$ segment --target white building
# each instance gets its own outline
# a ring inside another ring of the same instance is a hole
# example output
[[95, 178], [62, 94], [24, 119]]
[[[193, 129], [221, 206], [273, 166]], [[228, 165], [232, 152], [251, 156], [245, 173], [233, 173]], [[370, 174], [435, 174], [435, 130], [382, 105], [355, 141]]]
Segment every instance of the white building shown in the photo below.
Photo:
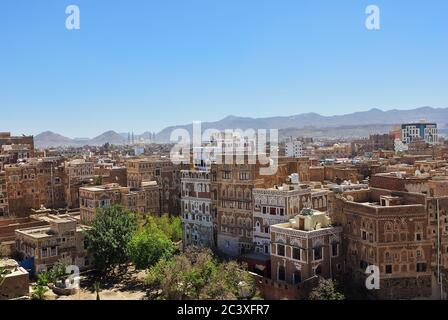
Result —
[[255, 188], [252, 192], [254, 201], [253, 214], [253, 222], [254, 226], [253, 239], [255, 251], [264, 254], [269, 254], [271, 245], [270, 232], [270, 226], [281, 223], [285, 223], [298, 214], [303, 207], [312, 207], [311, 189], [307, 185], [299, 184], [284, 184], [284, 185], [266, 189], [262, 188]]
[[401, 125], [401, 139], [404, 144], [408, 144], [415, 140], [422, 140], [429, 144], [437, 144], [438, 140], [438, 132], [436, 123], [429, 123], [424, 120], [419, 121], [421, 122], [415, 123], [409, 123]]
[[295, 141], [290, 141], [286, 143], [285, 148], [286, 157], [287, 156], [296, 158], [303, 157], [305, 153], [304, 152], [304, 146], [303, 142], [298, 140], [293, 140]]
[[184, 245], [190, 245], [206, 247], [214, 247], [213, 221], [211, 193], [210, 189], [211, 177], [210, 172], [206, 170], [181, 170], [181, 200], [183, 228], [183, 241]]

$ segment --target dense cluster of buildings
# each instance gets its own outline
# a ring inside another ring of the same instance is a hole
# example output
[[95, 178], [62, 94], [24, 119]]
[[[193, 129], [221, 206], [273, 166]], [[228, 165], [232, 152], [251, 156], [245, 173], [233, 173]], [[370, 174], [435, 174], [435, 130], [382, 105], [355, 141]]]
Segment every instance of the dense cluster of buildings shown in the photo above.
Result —
[[[7, 133], [0, 133], [0, 243], [3, 254], [16, 259], [18, 263], [14, 270], [19, 275], [24, 272], [31, 275], [51, 269], [55, 264], [60, 262], [77, 266], [82, 270], [90, 268], [92, 262], [87, 253], [83, 235], [93, 220], [97, 210], [113, 205], [120, 205], [130, 211], [145, 215], [154, 215], [159, 216], [163, 214], [179, 215], [181, 203], [180, 176], [184, 166], [173, 164], [166, 155], [158, 155], [160, 148], [152, 155], [140, 157], [130, 156], [120, 149], [112, 151], [105, 148], [92, 147], [81, 150], [52, 149], [39, 151], [34, 149], [33, 137], [15, 137]], [[13, 265], [8, 261], [8, 268]]]
[[[280, 155], [266, 163], [248, 161], [248, 150], [253, 151], [252, 144], [235, 140], [223, 142], [225, 146], [239, 146], [243, 161], [231, 161], [219, 162], [215, 153], [191, 162], [172, 163], [169, 152], [148, 152], [145, 148], [138, 157], [119, 149], [101, 148], [78, 150], [34, 150], [33, 137], [14, 137], [7, 133], [0, 133], [0, 243], [19, 262], [15, 266], [10, 260], [7, 264], [17, 277], [50, 269], [56, 263], [62, 261], [86, 269], [91, 265], [83, 237], [98, 209], [118, 204], [133, 212], [156, 215], [167, 214], [181, 216], [183, 224], [183, 245], [206, 247], [225, 257], [245, 262], [256, 277], [264, 298], [293, 299], [304, 297], [319, 277], [338, 279], [369, 296], [386, 299], [447, 298], [448, 280], [448, 143], [437, 136], [437, 126], [432, 123], [403, 124], [388, 134], [375, 134], [364, 140], [324, 142], [310, 139], [290, 140], [279, 147]], [[375, 266], [379, 272], [379, 288], [367, 290], [365, 284], [368, 266]], [[276, 166], [275, 173], [266, 175], [260, 172], [274, 160]], [[215, 150], [218, 144], [215, 136], [211, 143]], [[190, 153], [202, 152], [200, 147]]]
[[[207, 168], [198, 166], [182, 171], [182, 215], [184, 223], [184, 245], [207, 246], [227, 256], [247, 263], [250, 270], [259, 275], [265, 298], [300, 298], [317, 277], [349, 279], [350, 285], [369, 296], [385, 299], [446, 298], [448, 281], [448, 180], [447, 143], [439, 143], [434, 125], [419, 123], [413, 139], [408, 139], [410, 125], [401, 125], [400, 142], [407, 145], [420, 141], [425, 147], [418, 152], [401, 153], [394, 150], [395, 134], [373, 135], [368, 140], [337, 144], [316, 150], [309, 157], [303, 157], [304, 144], [302, 140], [285, 142], [285, 156], [279, 156], [277, 174], [269, 176], [259, 175], [260, 164], [221, 164], [212, 162]], [[375, 266], [379, 272], [378, 289], [367, 290], [366, 283], [368, 266]]]

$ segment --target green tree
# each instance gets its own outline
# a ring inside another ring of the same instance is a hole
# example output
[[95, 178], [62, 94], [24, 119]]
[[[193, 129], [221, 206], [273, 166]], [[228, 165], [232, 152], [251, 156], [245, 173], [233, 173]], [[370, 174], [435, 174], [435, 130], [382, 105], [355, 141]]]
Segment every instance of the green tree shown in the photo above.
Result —
[[56, 283], [57, 281], [62, 279], [66, 277], [67, 275], [66, 271], [67, 267], [67, 265], [66, 264], [62, 262], [57, 262], [53, 267], [48, 273], [49, 273], [49, 278], [52, 283]]
[[36, 300], [45, 300], [46, 298], [46, 293], [48, 292], [48, 288], [44, 286], [37, 284], [39, 285], [34, 286], [33, 289], [31, 296], [31, 299]]
[[48, 272], [42, 272], [38, 274], [37, 275], [37, 280], [36, 282], [38, 286], [46, 286], [50, 283], [52, 282], [52, 278], [50, 273]]
[[167, 215], [164, 215], [160, 217], [149, 215], [145, 215], [140, 217], [142, 227], [149, 227], [156, 228], [160, 230], [170, 239], [174, 242], [179, 242], [182, 238], [182, 222], [180, 217], [171, 217]]
[[170, 258], [175, 252], [176, 248], [172, 241], [155, 225], [146, 225], [143, 229], [136, 232], [133, 236], [129, 243], [129, 247], [130, 259], [138, 269], [145, 269], [155, 264], [162, 258]]
[[160, 217], [155, 217], [155, 221], [158, 227], [162, 230], [165, 235], [169, 237], [172, 241], [176, 242], [181, 240], [182, 238], [182, 222], [180, 217], [171, 217], [167, 215], [164, 215]]
[[[254, 280], [250, 274], [235, 262], [220, 263], [216, 261], [209, 250], [203, 249], [187, 249], [186, 252], [175, 256], [171, 259], [162, 259], [155, 265], [149, 269], [146, 282], [157, 295], [157, 299], [182, 300], [203, 300], [207, 299], [212, 300], [252, 298], [256, 292]], [[243, 286], [248, 295], [242, 294]]]
[[97, 210], [91, 229], [86, 232], [87, 249], [92, 255], [94, 264], [98, 270], [106, 273], [118, 266], [129, 261], [129, 248], [128, 244], [137, 228], [136, 218], [134, 214], [120, 206], [112, 206], [104, 209]]
[[331, 279], [326, 279], [320, 278], [319, 281], [318, 286], [313, 289], [309, 296], [309, 300], [344, 300], [345, 296], [337, 290], [337, 282]]

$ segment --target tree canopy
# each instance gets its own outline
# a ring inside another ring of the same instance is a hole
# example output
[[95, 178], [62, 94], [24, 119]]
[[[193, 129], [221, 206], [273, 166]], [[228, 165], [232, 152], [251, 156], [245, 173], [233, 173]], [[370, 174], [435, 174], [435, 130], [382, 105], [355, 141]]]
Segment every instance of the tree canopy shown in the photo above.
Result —
[[129, 249], [130, 259], [138, 269], [145, 269], [155, 264], [162, 258], [169, 258], [176, 252], [176, 247], [168, 236], [155, 224], [149, 224], [134, 233], [129, 243]]
[[171, 259], [162, 259], [155, 265], [149, 269], [146, 282], [152, 289], [155, 293], [155, 299], [184, 300], [216, 300], [250, 298], [254, 296], [256, 291], [255, 286], [255, 282], [250, 274], [235, 262], [227, 262], [221, 263], [215, 260], [209, 249], [188, 248], [184, 253], [175, 256]]
[[106, 272], [121, 264], [128, 262], [129, 253], [128, 244], [137, 228], [137, 222], [134, 214], [120, 206], [115, 205], [106, 208], [97, 210], [91, 229], [86, 232], [86, 239], [88, 252], [92, 255], [94, 264], [97, 269], [101, 271]]
[[345, 298], [343, 294], [338, 291], [337, 287], [337, 283], [331, 279], [326, 279], [320, 278], [319, 281], [318, 286], [313, 289], [309, 296], [310, 301], [311, 300], [344, 300]]
[[145, 215], [147, 216], [142, 217], [142, 223], [141, 221], [142, 228], [148, 227], [159, 230], [168, 237], [171, 241], [176, 242], [180, 241], [182, 238], [182, 222], [180, 217], [173, 217], [166, 215], [159, 217], [154, 216], [150, 215]]

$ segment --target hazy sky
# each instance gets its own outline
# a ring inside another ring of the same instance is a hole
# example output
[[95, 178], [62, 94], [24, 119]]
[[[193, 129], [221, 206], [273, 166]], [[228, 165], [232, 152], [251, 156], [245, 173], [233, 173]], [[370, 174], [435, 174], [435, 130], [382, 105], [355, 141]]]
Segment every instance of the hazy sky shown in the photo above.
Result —
[[[51, 130], [70, 137], [90, 137], [109, 129], [124, 132], [158, 131], [168, 125], [188, 123], [194, 120], [213, 121], [230, 115], [258, 117], [315, 112], [328, 115], [367, 110], [374, 107], [382, 109], [405, 109], [423, 106], [448, 107], [448, 0], [387, 0], [383, 1], [329, 0], [88, 0], [0, 0], [0, 131], [33, 134], [46, 130]], [[381, 31], [370, 31], [365, 28], [365, 8], [373, 3], [381, 8]], [[65, 9], [70, 4], [78, 5], [81, 12], [81, 29], [69, 31], [65, 27]]]

